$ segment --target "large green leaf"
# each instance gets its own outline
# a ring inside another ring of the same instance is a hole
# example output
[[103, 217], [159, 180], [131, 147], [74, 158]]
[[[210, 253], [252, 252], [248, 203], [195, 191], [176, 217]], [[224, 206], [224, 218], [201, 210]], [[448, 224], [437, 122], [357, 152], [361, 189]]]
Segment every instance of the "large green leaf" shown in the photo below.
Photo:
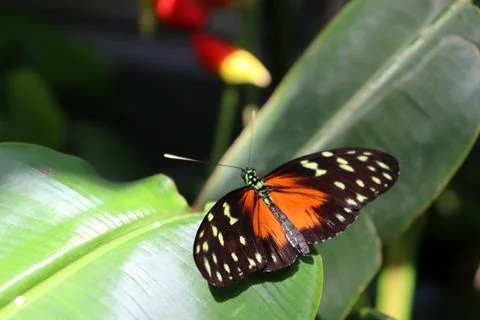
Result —
[[[262, 174], [295, 156], [334, 147], [359, 146], [375, 148], [390, 152], [398, 158], [401, 166], [401, 176], [397, 185], [388, 193], [362, 211], [370, 215], [382, 240], [388, 240], [405, 230], [416, 217], [429, 205], [458, 168], [470, 149], [478, 134], [480, 121], [480, 59], [476, 43], [480, 43], [480, 17], [476, 8], [467, 0], [438, 0], [434, 1], [400, 0], [389, 1], [364, 0], [351, 2], [312, 44], [262, 109], [255, 122], [252, 150], [252, 164]], [[206, 201], [218, 199], [225, 191], [237, 187], [241, 182], [236, 172], [218, 168], [212, 175], [197, 201], [198, 205]], [[344, 287], [345, 297], [328, 298], [332, 290], [326, 284], [324, 299], [342, 299], [334, 310], [327, 304], [319, 316], [334, 319], [343, 316], [351, 304], [351, 294], [347, 294], [349, 284], [335, 266], [326, 266], [325, 272], [335, 279], [335, 285]], [[247, 162], [251, 130], [247, 128], [220, 162], [243, 167]], [[339, 243], [338, 249], [325, 252], [324, 261], [333, 260], [326, 255], [341, 251], [348, 266], [371, 264], [369, 258], [378, 254], [376, 246], [364, 258], [355, 259], [356, 245], [342, 251]], [[358, 272], [355, 267], [350, 270], [350, 293], [357, 292], [359, 287], [371, 278], [377, 267], [372, 265], [371, 272]], [[337, 246], [335, 238], [330, 246]], [[346, 231], [346, 237], [354, 236]]]
[[133, 183], [113, 184], [100, 179], [83, 161], [45, 148], [23, 144], [1, 144], [0, 149], [0, 277], [0, 319], [37, 319], [225, 319], [234, 316], [240, 319], [251, 319], [252, 314], [265, 319], [284, 317], [290, 319], [313, 318], [319, 305], [322, 285], [322, 263], [319, 255], [278, 273], [252, 277], [236, 286], [224, 289], [210, 288], [196, 269], [192, 256], [193, 239], [202, 215], [190, 214], [183, 198], [178, 195], [170, 179], [160, 175]]

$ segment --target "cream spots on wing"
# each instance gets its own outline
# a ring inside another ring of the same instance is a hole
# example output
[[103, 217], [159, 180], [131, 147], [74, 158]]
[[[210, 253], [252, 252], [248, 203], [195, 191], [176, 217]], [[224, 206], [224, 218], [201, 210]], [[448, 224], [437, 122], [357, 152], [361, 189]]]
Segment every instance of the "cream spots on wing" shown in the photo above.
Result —
[[381, 180], [377, 177], [376, 176], [372, 176], [371, 178], [373, 182], [377, 184], [381, 184]]
[[212, 223], [211, 227], [212, 229], [212, 233], [214, 237], [217, 237], [218, 233], [218, 228], [214, 225]]
[[206, 241], [204, 242], [203, 242], [202, 246], [202, 250], [205, 252], [207, 252], [209, 248], [208, 242]]
[[345, 164], [341, 164], [339, 167], [344, 170], [347, 171], [351, 172], [355, 172], [353, 168], [354, 167], [349, 166], [351, 165]]
[[218, 237], [217, 238], [219, 242], [222, 247], [224, 246], [224, 240], [223, 235], [219, 230], [218, 235]]
[[327, 170], [319, 168], [317, 163], [308, 161], [309, 160], [302, 160], [300, 163], [303, 167], [315, 171], [315, 176], [321, 176], [326, 174], [327, 172]]
[[234, 225], [238, 220], [238, 219], [231, 216], [230, 206], [225, 202], [224, 204], [223, 202], [224, 214], [229, 220], [229, 224], [231, 225]]
[[209, 276], [211, 276], [211, 268], [209, 263], [207, 259], [206, 258], [205, 256], [204, 258], [204, 262], [203, 260], [205, 269], [206, 270]]
[[345, 184], [339, 181], [335, 181], [334, 184], [334, 185], [340, 189], [345, 190]]
[[355, 206], [358, 204], [355, 202], [356, 201], [350, 198], [349, 198], [347, 199], [346, 200], [347, 204], [354, 206]]
[[368, 199], [368, 198], [361, 194], [357, 193], [356, 195], [356, 199], [360, 202], [362, 202]]
[[365, 162], [368, 160], [368, 156], [362, 155], [363, 156], [359, 156], [356, 158], [360, 161]]
[[335, 216], [337, 219], [338, 220], [342, 223], [345, 222], [346, 219], [340, 214], [338, 213], [336, 214], [335, 215]]
[[246, 245], [246, 240], [244, 236], [240, 236], [239, 239], [239, 240], [242, 245]]
[[356, 182], [356, 183], [358, 186], [363, 188], [364, 186], [365, 188], [365, 184], [361, 179], [357, 179]]
[[260, 253], [258, 252], [255, 253], [255, 259], [259, 262], [257, 263], [261, 263], [262, 259], [262, 257]]
[[232, 259], [236, 262], [238, 262], [238, 258], [236, 254], [233, 252], [231, 254]]
[[228, 274], [230, 274], [231, 271], [229, 265], [227, 263], [223, 263], [225, 264], [223, 265], [225, 270], [227, 273]]
[[321, 156], [328, 157], [332, 157], [334, 154], [332, 152], [328, 151], [325, 151], [321, 153], [323, 155]]
[[390, 167], [388, 165], [381, 161], [377, 160], [374, 162], [376, 162], [378, 166], [384, 169], [390, 170]]

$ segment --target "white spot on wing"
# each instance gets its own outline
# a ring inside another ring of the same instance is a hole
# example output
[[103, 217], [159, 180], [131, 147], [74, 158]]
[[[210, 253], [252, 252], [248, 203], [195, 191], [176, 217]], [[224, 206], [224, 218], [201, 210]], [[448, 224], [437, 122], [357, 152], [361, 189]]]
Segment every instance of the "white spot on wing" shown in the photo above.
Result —
[[353, 199], [349, 198], [347, 199], [346, 200], [346, 201], [349, 205], [356, 206], [357, 204]]
[[353, 172], [355, 172], [353, 168], [354, 167], [349, 166], [351, 165], [345, 164], [341, 164], [340, 167], [341, 168], [346, 171]]
[[341, 182], [337, 181], [335, 181], [334, 184], [335, 186], [343, 190], [345, 190], [345, 184]]
[[385, 172], [382, 173], [382, 174], [385, 178], [389, 180], [393, 180], [392, 176]]
[[363, 195], [362, 195], [358, 193], [357, 192], [356, 197], [359, 202], [362, 202], [368, 199], [368, 198]]
[[377, 160], [376, 161], [377, 165], [382, 168], [385, 169], [389, 170], [391, 168], [388, 165], [381, 161]]
[[240, 235], [239, 240], [242, 245], [246, 245], [246, 241], [245, 237], [241, 236]]
[[225, 270], [229, 275], [230, 273], [230, 268], [228, 264], [227, 263], [223, 263], [225, 264], [223, 265]]
[[341, 223], [345, 222], [346, 219], [340, 214], [336, 213], [338, 214], [335, 214], [335, 216]]
[[207, 259], [206, 258], [205, 256], [204, 259], [204, 266], [209, 276], [211, 277], [211, 270], [210, 265]]
[[326, 157], [330, 157], [334, 155], [332, 152], [328, 151], [325, 151], [321, 153], [322, 155], [322, 156]]
[[358, 179], [357, 178], [356, 183], [358, 186], [363, 188], [364, 186], [365, 188], [365, 184], [362, 180]]
[[381, 180], [377, 177], [376, 176], [372, 176], [371, 178], [373, 182], [377, 184], [381, 184]]
[[219, 230], [218, 235], [218, 240], [221, 246], [223, 247], [224, 245], [224, 240], [223, 235]]

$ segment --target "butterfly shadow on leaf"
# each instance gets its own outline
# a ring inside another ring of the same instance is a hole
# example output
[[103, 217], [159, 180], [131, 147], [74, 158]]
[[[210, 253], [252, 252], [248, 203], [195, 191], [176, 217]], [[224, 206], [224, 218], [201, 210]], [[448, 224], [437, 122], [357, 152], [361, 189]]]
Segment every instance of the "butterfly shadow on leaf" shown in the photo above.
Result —
[[[212, 295], [217, 302], [223, 302], [236, 297], [253, 285], [268, 283], [279, 283], [295, 275], [299, 268], [299, 263], [305, 263], [313, 266], [314, 260], [311, 255], [309, 256], [302, 256], [294, 263], [286, 268], [271, 272], [258, 272], [245, 279], [226, 287], [217, 287], [209, 285], [209, 289]], [[318, 251], [313, 247], [311, 247], [311, 254], [318, 254]]]

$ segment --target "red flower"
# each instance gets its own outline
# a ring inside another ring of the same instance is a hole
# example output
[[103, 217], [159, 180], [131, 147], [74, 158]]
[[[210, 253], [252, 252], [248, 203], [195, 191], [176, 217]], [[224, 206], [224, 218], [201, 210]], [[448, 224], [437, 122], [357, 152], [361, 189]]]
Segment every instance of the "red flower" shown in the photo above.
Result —
[[190, 0], [157, 0], [155, 10], [158, 17], [168, 24], [180, 27], [193, 31], [202, 29], [205, 25], [208, 19], [208, 11], [205, 7], [198, 3]]

